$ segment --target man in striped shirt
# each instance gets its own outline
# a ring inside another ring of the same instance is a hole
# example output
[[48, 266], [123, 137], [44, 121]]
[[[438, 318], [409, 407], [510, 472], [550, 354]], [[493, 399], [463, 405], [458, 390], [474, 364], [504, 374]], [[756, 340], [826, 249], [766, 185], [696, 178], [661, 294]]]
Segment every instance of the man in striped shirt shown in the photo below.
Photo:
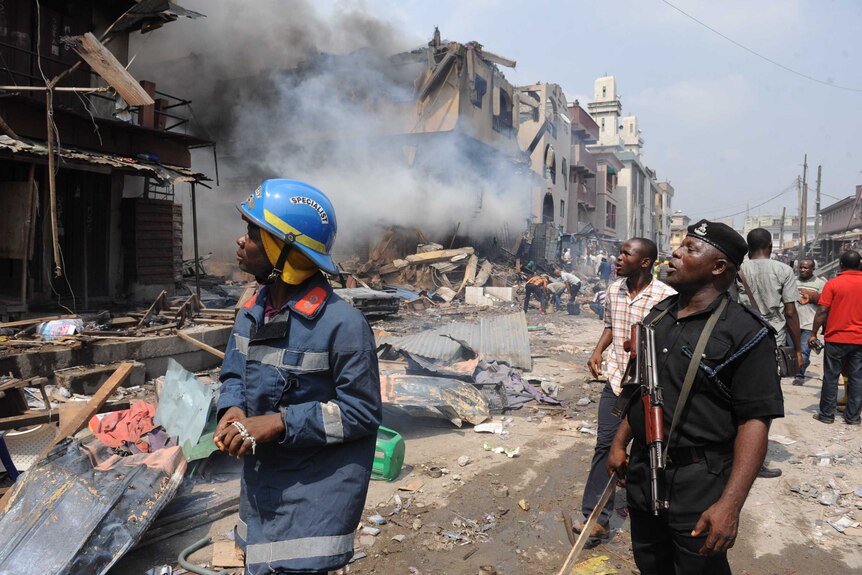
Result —
[[[623, 245], [616, 263], [617, 275], [621, 278], [610, 285], [606, 293], [604, 318], [605, 326], [594, 351], [588, 362], [588, 367], [594, 377], [606, 376], [608, 380], [604, 387], [599, 401], [597, 441], [582, 501], [582, 512], [587, 518], [597, 503], [608, 480], [606, 464], [610, 447], [620, 421], [612, 413], [621, 385], [629, 354], [624, 348], [625, 342], [631, 338], [631, 327], [642, 320], [655, 304], [677, 292], [652, 276], [652, 268], [657, 256], [657, 245], [647, 238], [632, 238]], [[611, 497], [592, 532], [592, 544], [610, 536], [609, 520], [613, 509], [613, 497]], [[610, 347], [605, 373], [601, 368], [603, 352]], [[584, 525], [576, 523], [575, 530], [580, 532]]]

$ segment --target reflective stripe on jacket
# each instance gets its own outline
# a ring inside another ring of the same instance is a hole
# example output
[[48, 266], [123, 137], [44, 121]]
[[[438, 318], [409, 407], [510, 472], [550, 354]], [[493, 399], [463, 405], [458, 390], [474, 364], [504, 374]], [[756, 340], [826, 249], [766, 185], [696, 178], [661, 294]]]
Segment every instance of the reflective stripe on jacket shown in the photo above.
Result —
[[340, 568], [352, 558], [354, 534], [364, 506], [382, 412], [376, 348], [370, 327], [360, 312], [334, 294], [322, 275], [318, 274], [306, 281], [293, 299], [268, 321], [263, 321], [268, 288], [262, 288], [249, 307], [240, 310], [226, 350], [221, 373], [222, 388], [218, 404], [219, 418], [228, 407], [241, 407], [249, 417], [281, 412], [286, 432], [281, 442], [257, 445], [256, 455], [245, 455], [237, 539], [246, 552], [246, 574], [253, 575], [283, 571], [325, 571]]

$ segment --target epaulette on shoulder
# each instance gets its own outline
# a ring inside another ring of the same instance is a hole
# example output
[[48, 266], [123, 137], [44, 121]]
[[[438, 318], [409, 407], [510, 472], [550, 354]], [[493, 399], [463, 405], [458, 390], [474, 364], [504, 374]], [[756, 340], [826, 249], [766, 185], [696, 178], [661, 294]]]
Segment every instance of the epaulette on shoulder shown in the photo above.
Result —
[[744, 311], [752, 317], [757, 320], [760, 325], [767, 328], [773, 336], [777, 334], [777, 332], [774, 327], [770, 324], [759, 314], [747, 306], [743, 304], [737, 303]]

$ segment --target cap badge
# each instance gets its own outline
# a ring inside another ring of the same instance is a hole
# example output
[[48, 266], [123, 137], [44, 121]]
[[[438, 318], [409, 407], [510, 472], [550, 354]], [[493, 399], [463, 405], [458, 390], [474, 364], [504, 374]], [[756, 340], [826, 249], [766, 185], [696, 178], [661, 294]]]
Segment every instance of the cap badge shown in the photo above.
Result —
[[694, 229], [694, 232], [701, 236], [705, 236], [707, 233], [707, 224], [706, 222], [702, 222], [698, 227]]

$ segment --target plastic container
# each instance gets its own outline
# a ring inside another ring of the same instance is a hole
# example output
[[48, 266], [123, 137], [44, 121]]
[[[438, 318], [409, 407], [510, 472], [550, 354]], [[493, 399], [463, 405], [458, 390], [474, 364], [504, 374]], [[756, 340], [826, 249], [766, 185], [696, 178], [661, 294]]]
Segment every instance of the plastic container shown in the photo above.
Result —
[[399, 433], [380, 425], [377, 436], [375, 455], [371, 475], [372, 479], [382, 479], [388, 481], [394, 481], [399, 475], [403, 465], [405, 453], [405, 442]]

